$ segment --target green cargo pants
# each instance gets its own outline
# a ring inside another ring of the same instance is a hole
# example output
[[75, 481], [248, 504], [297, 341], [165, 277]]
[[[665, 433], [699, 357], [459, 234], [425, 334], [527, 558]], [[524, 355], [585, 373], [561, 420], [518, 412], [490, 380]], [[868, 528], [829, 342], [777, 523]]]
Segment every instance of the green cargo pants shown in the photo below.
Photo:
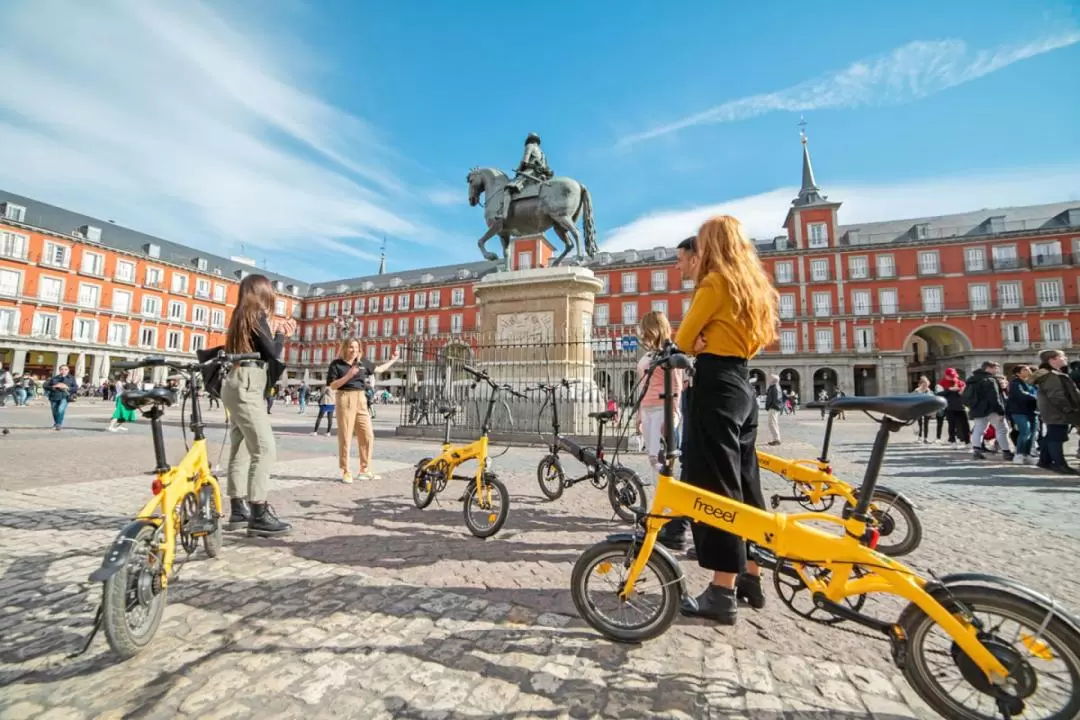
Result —
[[227, 492], [231, 498], [245, 498], [254, 503], [266, 502], [271, 467], [275, 460], [276, 448], [265, 400], [267, 374], [264, 368], [249, 366], [233, 367], [223, 384], [222, 399], [231, 423], [230, 438], [231, 443], [228, 467]]

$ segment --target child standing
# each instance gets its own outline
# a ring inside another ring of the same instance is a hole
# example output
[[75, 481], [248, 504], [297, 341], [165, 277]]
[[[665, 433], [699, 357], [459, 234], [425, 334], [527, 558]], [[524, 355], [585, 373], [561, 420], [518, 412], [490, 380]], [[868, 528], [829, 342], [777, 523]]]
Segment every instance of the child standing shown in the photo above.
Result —
[[[664, 386], [662, 373], [654, 373], [641, 399], [639, 414], [638, 430], [644, 441], [645, 449], [651, 461], [659, 465], [660, 443], [664, 430], [664, 401], [663, 396]], [[640, 322], [640, 328], [643, 346], [647, 352], [639, 361], [637, 367], [639, 378], [644, 377], [655, 355], [672, 336], [670, 324], [663, 312], [653, 311], [644, 316]], [[674, 370], [672, 376], [673, 403], [675, 408], [675, 424], [677, 429], [679, 422], [679, 411], [683, 381], [682, 370]]]

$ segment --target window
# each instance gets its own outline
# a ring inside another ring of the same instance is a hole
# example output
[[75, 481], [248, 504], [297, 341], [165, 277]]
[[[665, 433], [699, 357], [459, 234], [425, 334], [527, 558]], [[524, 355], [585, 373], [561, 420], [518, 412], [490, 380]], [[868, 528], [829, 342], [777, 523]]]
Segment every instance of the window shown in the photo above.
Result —
[[195, 352], [199, 350], [205, 349], [206, 343], [206, 336], [199, 334], [193, 334], [190, 339], [190, 351]]
[[[451, 304], [455, 306], [463, 306], [465, 303], [465, 292], [464, 288], [454, 288], [452, 292]], [[437, 304], [432, 304], [431, 307], [437, 307]]]
[[32, 327], [32, 335], [36, 336], [56, 338], [59, 334], [59, 316], [52, 314], [43, 314], [39, 313], [34, 315]]
[[969, 301], [970, 309], [977, 311], [990, 309], [990, 295], [989, 286], [985, 284], [969, 285], [968, 291], [969, 293]]
[[874, 348], [873, 332], [873, 328], [869, 327], [855, 327], [855, 351], [863, 353], [872, 352]]
[[602, 288], [600, 289], [599, 294], [605, 294], [605, 295], [610, 293], [610, 276], [606, 274], [598, 276], [598, 278], [602, 284]]
[[213, 309], [211, 312], [211, 327], [216, 328], [225, 328], [225, 314], [223, 310], [217, 309]]
[[898, 311], [898, 297], [896, 289], [881, 289], [879, 292], [879, 312], [884, 315], [896, 314]]
[[926, 312], [943, 312], [943, 289], [940, 287], [922, 287], [921, 292], [923, 310]]
[[327, 331], [327, 327], [323, 325], [317, 325], [316, 328], [316, 341], [322, 341], [325, 339]]
[[126, 324], [112, 323], [109, 326], [107, 342], [109, 345], [124, 346], [128, 345], [129, 331], [129, 326]]
[[404, 317], [398, 319], [398, 336], [404, 336], [408, 335], [409, 319]]
[[6, 202], [4, 205], [4, 218], [10, 220], [17, 222], [23, 222], [25, 215], [25, 207], [10, 202]]
[[[213, 298], [215, 302], [223, 303], [226, 301], [227, 293], [226, 285], [214, 283]], [[309, 307], [309, 318], [311, 317]]]
[[341, 301], [341, 311], [342, 315], [347, 315], [351, 314], [352, 304], [350, 300], [346, 299]]
[[517, 270], [527, 270], [532, 268], [532, 252], [519, 252], [517, 260]]
[[783, 294], [779, 296], [778, 313], [780, 319], [793, 319], [795, 316], [795, 294]]
[[[418, 310], [426, 308], [426, 293], [422, 291], [420, 292], [416, 292], [413, 297], [413, 302], [414, 308]], [[408, 303], [406, 300], [406, 308], [408, 307]]]
[[623, 324], [630, 325], [638, 323], [637, 312], [637, 302], [629, 302], [627, 303], [623, 303], [622, 308], [622, 320]]
[[812, 223], [808, 225], [809, 237], [809, 248], [819, 248], [828, 247], [828, 228], [826, 223]]
[[354, 310], [355, 314], [363, 314], [365, 309], [366, 304], [364, 298], [357, 298], [354, 302]]
[[390, 318], [384, 318], [382, 324], [382, 337], [391, 337], [393, 333], [393, 320]]
[[96, 343], [96, 321], [88, 319], [76, 318], [74, 322], [72, 339], [78, 342], [89, 343]]
[[1062, 255], [1060, 242], [1056, 240], [1031, 243], [1031, 259], [1033, 267], [1056, 266], [1062, 264]]
[[305, 312], [306, 319], [314, 319], [315, 313], [315, 305], [308, 305], [306, 308], [306, 314]]
[[969, 247], [964, 249], [965, 266], [965, 270], [969, 272], [981, 272], [987, 270], [986, 266], [985, 247]]
[[317, 309], [317, 314], [318, 318], [325, 318], [327, 314], [327, 304], [324, 302], [318, 304]]
[[323, 360], [323, 348], [315, 348], [313, 355], [313, 362], [317, 365], [322, 364]]
[[173, 273], [172, 278], [172, 293], [185, 294], [187, 293], [189, 277], [183, 274]]
[[817, 282], [828, 281], [829, 277], [828, 266], [828, 259], [819, 258], [810, 261], [811, 277], [812, 281]]
[[410, 302], [410, 294], [402, 294], [398, 296], [398, 311], [405, 311], [409, 310]]
[[621, 293], [633, 293], [637, 292], [637, 274], [633, 272], [630, 272], [621, 274]]
[[609, 307], [606, 305], [596, 305], [594, 308], [594, 313], [593, 322], [595, 326], [602, 327], [609, 325]]
[[59, 267], [68, 268], [70, 257], [70, 250], [67, 246], [46, 242], [43, 254], [42, 261], [45, 264]]
[[797, 352], [797, 331], [793, 330], [781, 330], [780, 335], [780, 351], [784, 354], [793, 354]]
[[1026, 322], [1008, 322], [1002, 324], [1004, 341], [1006, 349], [1026, 349], [1029, 344], [1028, 327]]
[[100, 299], [100, 286], [81, 283], [79, 287], [78, 304], [83, 307], [94, 308], [98, 307]]
[[394, 301], [392, 296], [383, 296], [382, 308], [384, 312], [389, 312], [393, 310], [393, 303]]
[[155, 296], [144, 296], [142, 303], [142, 314], [149, 316], [161, 316], [161, 299]]
[[870, 315], [872, 310], [871, 290], [856, 290], [852, 292], [852, 311], [854, 315], [863, 316]]
[[[331, 301], [328, 305], [328, 315], [331, 317], [338, 317], [339, 301]], [[277, 301], [277, 302], [281, 303], [281, 311], [275, 313], [281, 315], [285, 315], [286, 305], [286, 301], [282, 299]]]
[[854, 280], [861, 279], [865, 279], [869, 278], [869, 265], [867, 256], [851, 256], [849, 259], [849, 272], [850, 278]]
[[184, 303], [176, 301], [170, 301], [168, 308], [168, 318], [171, 320], [184, 321], [186, 318], [186, 308]]
[[439, 330], [439, 317], [434, 315], [428, 317], [428, 334], [433, 335], [438, 334]]
[[370, 297], [368, 300], [368, 309], [369, 313], [374, 313], [378, 312], [379, 308], [379, 298], [375, 297]]
[[193, 310], [192, 323], [199, 325], [207, 326], [209, 312], [205, 306], [193, 306]]
[[0, 269], [0, 295], [4, 296], [13, 297], [18, 295], [19, 291], [21, 276], [18, 272], [4, 269]]
[[1003, 309], [1017, 309], [1021, 307], [1022, 301], [1021, 290], [1019, 282], [1011, 281], [1013, 282], [1003, 282], [998, 284], [998, 299], [999, 307]]
[[378, 332], [378, 320], [369, 320], [368, 325], [368, 336], [373, 338], [377, 336]]
[[414, 332], [416, 335], [420, 335], [424, 333], [425, 327], [425, 318], [421, 316], [422, 317], [414, 317]]
[[29, 242], [28, 236], [22, 234], [0, 230], [0, 256], [21, 259], [26, 259]]
[[695, 285], [695, 280], [692, 278], [684, 278], [681, 282], [681, 288], [685, 290], [692, 290]]
[[934, 275], [939, 273], [939, 255], [937, 250], [929, 250], [918, 252], [918, 271], [920, 275]]
[[[287, 314], [287, 301], [279, 298], [275, 300], [274, 314], [279, 316], [283, 316]], [[334, 303], [331, 308], [335, 311], [330, 313], [332, 316], [336, 315], [336, 303]]]
[[312, 341], [314, 333], [315, 326], [309, 325], [304, 328], [304, 340], [309, 342]]
[[140, 347], [149, 348], [157, 348], [157, 328], [143, 327], [140, 332], [140, 339], [139, 343]]
[[1042, 338], [1044, 345], [1048, 348], [1058, 348], [1065, 347], [1071, 344], [1071, 329], [1069, 323], [1063, 320], [1054, 320], [1042, 322]]
[[136, 266], [135, 263], [121, 260], [118, 260], [116, 266], [114, 274], [114, 278], [118, 281], [129, 283], [135, 283]]
[[81, 271], [84, 273], [99, 276], [104, 276], [105, 257], [101, 254], [84, 251], [82, 257], [82, 264]]
[[1015, 269], [1019, 267], [1016, 245], [999, 245], [992, 248], [992, 257], [994, 269]]
[[818, 354], [827, 354], [833, 352], [833, 332], [831, 328], [817, 328], [815, 331], [815, 348]]
[[428, 306], [432, 308], [436, 308], [440, 306], [441, 300], [441, 290], [431, 290], [428, 295]]
[[451, 332], [455, 333], [459, 333], [463, 331], [463, 314], [455, 314], [451, 316]]
[[793, 263], [789, 261], [784, 262], [777, 262], [775, 268], [775, 276], [777, 284], [785, 284], [793, 282]]
[[667, 291], [667, 270], [653, 270], [651, 278], [651, 289], [654, 291]]
[[151, 287], [158, 288], [163, 288], [163, 272], [160, 268], [148, 267], [145, 273], [145, 284]]
[[896, 273], [895, 262], [894, 256], [890, 254], [882, 254], [875, 257], [877, 276], [879, 278], [890, 278], [895, 277]]
[[659, 312], [667, 315], [667, 300], [654, 300], [651, 307], [653, 312]]
[[211, 285], [209, 280], [202, 278], [197, 278], [195, 295], [200, 298], [209, 299], [211, 295]]
[[391, 353], [391, 346], [387, 345], [383, 345], [380, 350], [380, 357], [382, 361], [388, 361]]
[[0, 308], [0, 335], [5, 335], [16, 334], [18, 331], [18, 318], [15, 310], [8, 308]]
[[828, 317], [832, 315], [831, 301], [832, 297], [831, 292], [814, 292], [812, 296], [815, 317]]
[[365, 352], [367, 359], [373, 363], [376, 359], [376, 345], [368, 345]]
[[183, 346], [183, 335], [182, 331], [171, 330], [167, 332], [166, 339], [166, 349], [173, 351], [181, 351]]
[[1039, 280], [1036, 285], [1037, 299], [1039, 307], [1054, 307], [1062, 305], [1063, 301], [1063, 294], [1061, 281], [1058, 279], [1048, 279], [1046, 280]]
[[55, 303], [59, 303], [61, 300], [63, 284], [61, 280], [55, 278], [41, 277], [39, 280], [39, 299]]

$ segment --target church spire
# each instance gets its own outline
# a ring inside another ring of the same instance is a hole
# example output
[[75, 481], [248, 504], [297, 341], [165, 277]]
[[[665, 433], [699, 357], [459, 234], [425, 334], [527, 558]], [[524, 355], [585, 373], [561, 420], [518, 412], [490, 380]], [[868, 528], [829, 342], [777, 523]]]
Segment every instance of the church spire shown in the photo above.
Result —
[[819, 204], [827, 202], [827, 197], [820, 193], [820, 189], [817, 185], [814, 177], [805, 129], [806, 123], [802, 118], [799, 123], [802, 148], [802, 179], [801, 186], [798, 196], [792, 204], [797, 207]]
[[386, 240], [385, 235], [383, 241], [381, 248], [379, 269], [377, 274], [381, 275], [385, 274], [386, 268], [386, 260], [385, 256], [386, 244]]

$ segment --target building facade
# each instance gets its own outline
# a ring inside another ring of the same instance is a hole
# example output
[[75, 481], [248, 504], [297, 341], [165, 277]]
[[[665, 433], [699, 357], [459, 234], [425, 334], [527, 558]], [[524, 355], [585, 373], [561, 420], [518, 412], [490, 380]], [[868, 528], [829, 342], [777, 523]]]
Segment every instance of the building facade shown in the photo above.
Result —
[[[1005, 364], [1032, 362], [1043, 348], [1073, 348], [1080, 325], [1080, 202], [994, 209], [946, 216], [843, 225], [841, 199], [830, 200], [817, 185], [805, 136], [802, 145], [802, 183], [775, 238], [753, 242], [779, 293], [780, 337], [752, 363], [753, 377], [762, 390], [766, 374], [777, 373], [783, 386], [808, 399], [822, 391], [866, 395], [909, 392], [920, 374], [936, 380], [948, 366], [967, 373], [985, 359]], [[106, 376], [110, 359], [154, 352], [179, 356], [222, 341], [240, 278], [258, 269], [235, 258], [228, 260], [19, 197], [0, 193], [0, 358], [6, 366], [49, 373], [64, 362], [96, 378]], [[477, 342], [478, 311], [473, 283], [497, 268], [494, 263], [480, 262], [364, 276], [310, 285], [268, 272], [279, 293], [277, 313], [298, 317], [300, 327], [287, 346], [288, 382], [320, 383], [344, 336], [360, 338], [365, 356], [377, 364], [390, 358], [395, 350]], [[678, 275], [674, 249], [666, 244], [649, 250], [601, 252], [587, 263], [604, 285], [596, 299], [590, 333], [598, 384], [622, 395], [633, 385], [632, 353], [639, 319], [651, 310], [663, 311], [676, 327], [688, 309], [693, 285]], [[542, 238], [524, 238], [513, 242], [508, 259], [515, 270], [549, 262], [552, 248]], [[397, 367], [380, 380], [390, 386], [411, 382], [406, 367]]]

